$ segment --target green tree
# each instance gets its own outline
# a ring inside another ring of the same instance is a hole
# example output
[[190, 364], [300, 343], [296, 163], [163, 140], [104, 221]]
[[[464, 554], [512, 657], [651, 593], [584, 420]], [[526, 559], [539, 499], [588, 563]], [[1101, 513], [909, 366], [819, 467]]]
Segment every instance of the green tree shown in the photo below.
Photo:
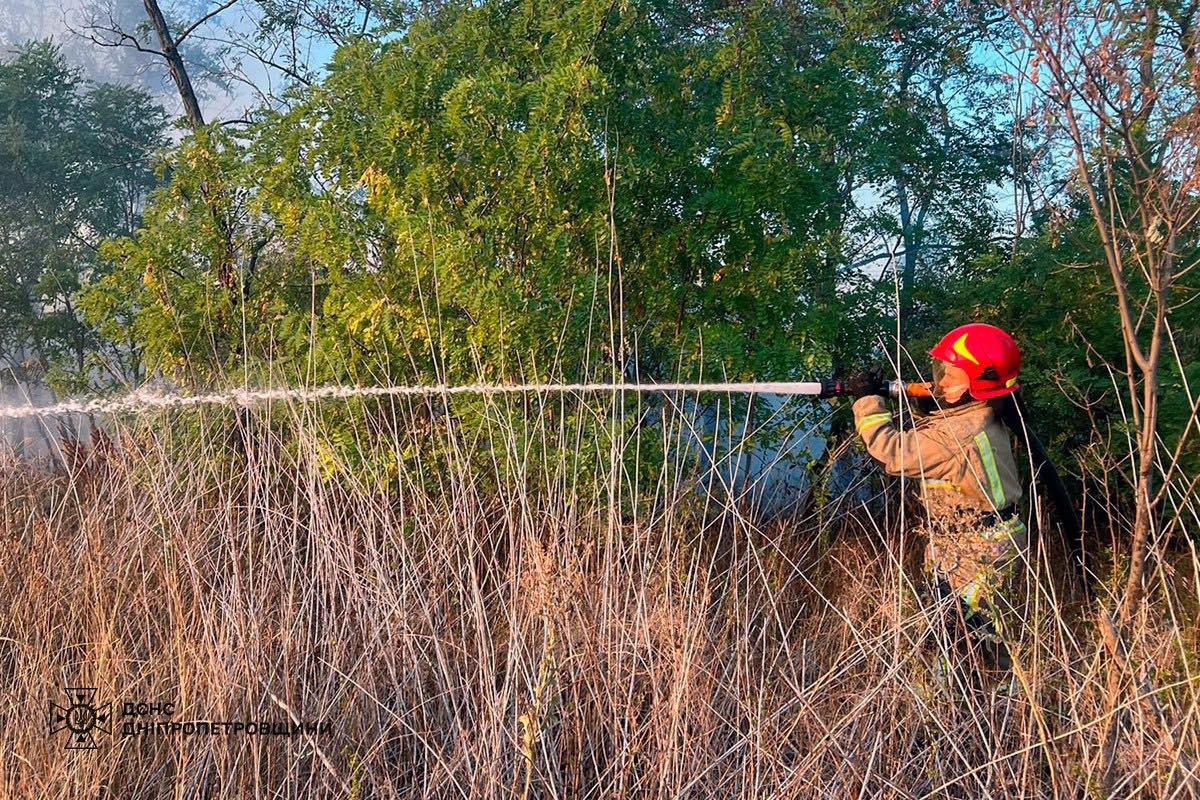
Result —
[[125, 342], [125, 347], [105, 347], [82, 319], [75, 298], [81, 282], [106, 271], [109, 264], [97, 257], [98, 246], [108, 237], [128, 235], [137, 227], [145, 194], [155, 180], [149, 165], [152, 152], [162, 144], [163, 113], [146, 94], [126, 87], [86, 83], [49, 42], [25, 44], [0, 70], [0, 221], [5, 235], [0, 238], [0, 353], [8, 372], [23, 381], [48, 377], [57, 388], [80, 388], [102, 373], [109, 380], [136, 369], [137, 343]]
[[877, 203], [856, 222], [857, 240], [870, 246], [866, 254], [856, 256], [855, 263], [871, 269], [886, 262], [893, 271], [898, 295], [892, 314], [899, 313], [903, 338], [949, 322], [926, 288], [976, 254], [989, 251], [1002, 234], [1002, 218], [991, 193], [1012, 175], [1012, 150], [1003, 128], [1007, 95], [995, 67], [976, 53], [997, 21], [983, 17], [968, 4], [937, 4], [898, 2], [881, 6], [877, 16], [890, 44], [880, 46], [886, 55], [877, 78], [882, 96], [873, 126], [876, 148], [863, 166], [865, 183], [877, 192]]
[[[90, 301], [100, 315], [133, 314], [156, 362], [205, 376], [222, 373], [248, 355], [288, 359], [329, 376], [361, 380], [544, 376], [617, 371], [662, 377], [680, 372], [785, 377], [852, 360], [870, 344], [853, 330], [869, 321], [852, 293], [869, 290], [843, 256], [853, 190], [876, 138], [871, 127], [883, 38], [863, 35], [872, 23], [838, 11], [756, 3], [732, 9], [719, 4], [492, 2], [445, 6], [386, 43], [363, 41], [340, 49], [324, 82], [308, 91], [298, 106], [255, 127], [245, 145], [212, 130], [199, 135], [178, 153], [174, 186], [160, 194], [143, 233], [112, 250], [124, 266]], [[217, 195], [230, 198], [221, 213], [205, 207]], [[212, 235], [237, 227], [231, 248]]]

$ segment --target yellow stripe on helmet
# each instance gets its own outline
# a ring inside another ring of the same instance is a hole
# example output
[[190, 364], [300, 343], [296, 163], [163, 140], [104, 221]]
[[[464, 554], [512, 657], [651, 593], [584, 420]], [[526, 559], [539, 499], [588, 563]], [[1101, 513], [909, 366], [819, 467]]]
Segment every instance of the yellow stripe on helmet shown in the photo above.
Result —
[[969, 350], [966, 345], [968, 334], [965, 333], [953, 343], [952, 348], [954, 352], [976, 365], [981, 365], [978, 360]]

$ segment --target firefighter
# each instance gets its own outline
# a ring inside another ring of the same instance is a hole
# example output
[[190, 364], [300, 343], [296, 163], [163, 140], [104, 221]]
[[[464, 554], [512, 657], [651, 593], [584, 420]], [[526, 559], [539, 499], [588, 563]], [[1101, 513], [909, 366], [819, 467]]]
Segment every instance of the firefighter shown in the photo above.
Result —
[[1010, 666], [1004, 618], [1009, 617], [1013, 572], [1024, 561], [1029, 540], [1019, 506], [1023, 490], [1011, 444], [1009, 407], [1016, 391], [1022, 355], [1011, 336], [994, 326], [974, 322], [951, 330], [932, 350], [935, 408], [908, 430], [898, 427], [881, 394], [885, 391], [879, 371], [861, 373], [849, 381], [849, 393], [857, 397], [853, 407], [856, 427], [869, 453], [888, 473], [918, 480], [925, 513], [925, 565], [939, 594], [959, 599], [952, 624], [964, 630], [967, 646], [1001, 669]]

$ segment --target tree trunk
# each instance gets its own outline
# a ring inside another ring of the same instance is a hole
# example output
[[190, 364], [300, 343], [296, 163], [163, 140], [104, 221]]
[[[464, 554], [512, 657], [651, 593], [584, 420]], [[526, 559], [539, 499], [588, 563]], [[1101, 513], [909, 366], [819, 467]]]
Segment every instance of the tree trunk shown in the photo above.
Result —
[[183, 60], [178, 51], [177, 45], [170, 32], [157, 0], [143, 0], [145, 9], [158, 38], [172, 78], [177, 87], [187, 117], [192, 128], [199, 128], [205, 124], [199, 104]]
[[912, 309], [912, 289], [915, 278], [917, 254], [913, 239], [912, 216], [906, 184], [902, 176], [897, 174], [895, 180], [900, 217], [902, 238], [904, 253], [900, 279], [898, 312], [902, 334], [907, 331]]

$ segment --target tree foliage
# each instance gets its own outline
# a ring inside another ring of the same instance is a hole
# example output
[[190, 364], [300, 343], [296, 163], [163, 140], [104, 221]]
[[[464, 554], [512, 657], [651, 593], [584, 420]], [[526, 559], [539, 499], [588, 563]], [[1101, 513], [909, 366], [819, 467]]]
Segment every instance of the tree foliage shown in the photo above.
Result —
[[[595, 375], [785, 377], [818, 373], [862, 360], [873, 345], [888, 296], [850, 260], [863, 237], [880, 238], [855, 195], [896, 170], [898, 147], [936, 106], [890, 104], [896, 7], [780, 4], [490, 2], [441, 6], [386, 42], [359, 41], [340, 48], [323, 82], [240, 139], [210, 129], [180, 148], [173, 185], [159, 195], [143, 232], [111, 249], [121, 268], [89, 292], [96, 319], [131, 316], [154, 364], [206, 380], [266, 357], [293, 377], [351, 378], [357, 381]], [[219, 213], [207, 207], [207, 197], [229, 198]]]
[[82, 318], [76, 303], [80, 284], [105, 274], [110, 263], [97, 257], [97, 248], [105, 238], [130, 235], [138, 226], [143, 198], [155, 180], [150, 165], [150, 154], [162, 144], [163, 113], [143, 92], [121, 86], [85, 82], [77, 70], [68, 66], [57, 48], [46, 42], [21, 47], [10, 61], [0, 64], [0, 227], [0, 355], [9, 371], [20, 379], [48, 376], [61, 388], [79, 388], [98, 372], [110, 379], [123, 373], [125, 360], [138, 345], [119, 337], [126, 350], [105, 348]]

